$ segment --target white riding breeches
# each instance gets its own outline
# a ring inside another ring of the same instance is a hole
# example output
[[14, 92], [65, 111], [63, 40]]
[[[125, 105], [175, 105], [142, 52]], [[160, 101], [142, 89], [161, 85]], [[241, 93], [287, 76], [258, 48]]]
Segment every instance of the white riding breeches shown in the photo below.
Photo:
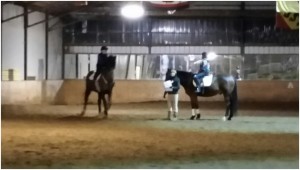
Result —
[[168, 107], [168, 111], [172, 112], [172, 111], [177, 113], [178, 111], [178, 101], [179, 95], [177, 94], [168, 94], [167, 99]]

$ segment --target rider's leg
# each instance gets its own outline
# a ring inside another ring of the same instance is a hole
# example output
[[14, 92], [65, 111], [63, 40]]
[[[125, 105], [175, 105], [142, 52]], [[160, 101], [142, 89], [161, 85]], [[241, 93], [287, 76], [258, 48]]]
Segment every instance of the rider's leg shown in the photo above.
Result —
[[194, 76], [194, 80], [196, 84], [197, 89], [200, 85], [199, 82], [198, 74], [195, 74]]
[[174, 94], [173, 103], [173, 108], [174, 114], [173, 112], [174, 116], [173, 114], [175, 121], [178, 117], [178, 104], [179, 94]]
[[171, 94], [167, 94], [167, 98], [168, 112], [168, 118], [167, 116], [168, 120], [171, 120], [173, 110], [172, 109], [172, 99], [173, 95]]
[[94, 78], [95, 82], [95, 86], [97, 91], [100, 92], [100, 87], [99, 80], [101, 76], [100, 72], [97, 77]]
[[200, 92], [201, 90], [201, 86], [200, 86], [202, 82], [202, 79], [205, 75], [205, 73], [199, 73], [195, 75], [194, 78], [196, 78], [197, 90], [197, 92]]
[[100, 72], [99, 69], [97, 69], [95, 74], [94, 75], [94, 76], [93, 80], [97, 80], [95, 79], [99, 76]]

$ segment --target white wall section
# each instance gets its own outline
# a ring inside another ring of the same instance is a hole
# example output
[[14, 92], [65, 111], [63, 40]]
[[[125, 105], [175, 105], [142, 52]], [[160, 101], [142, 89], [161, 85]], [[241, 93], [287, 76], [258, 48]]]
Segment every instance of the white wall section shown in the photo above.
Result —
[[[1, 24], [2, 26], [2, 34], [1, 45], [2, 51], [1, 55], [2, 59], [2, 71], [5, 71], [9, 69], [14, 69], [14, 80], [24, 80], [24, 16], [21, 16], [14, 19], [8, 21]], [[46, 55], [45, 26], [45, 22], [29, 27], [28, 26], [27, 39], [27, 76], [35, 79], [36, 80], [40, 80], [45, 79], [46, 67], [46, 61], [45, 59]], [[62, 60], [62, 27], [61, 27], [48, 32], [48, 79], [61, 79], [61, 72], [62, 68], [61, 64]], [[11, 4], [5, 4], [2, 9], [2, 19], [4, 20], [24, 13], [23, 7]], [[33, 12], [28, 15], [28, 25], [30, 25], [45, 20], [45, 14], [40, 12]], [[49, 20], [49, 27], [56, 23], [60, 23], [59, 18]]]
[[[48, 79], [58, 80], [61, 79], [62, 66], [62, 38], [63, 40], [62, 31], [62, 27], [58, 28], [57, 28], [48, 32]], [[59, 19], [54, 19], [49, 21], [49, 28], [58, 22], [60, 23]]]
[[[35, 77], [35, 80], [43, 80], [45, 77], [45, 27], [45, 23], [42, 23], [28, 28], [28, 32], [27, 37], [28, 35], [27, 42], [28, 46], [27, 47], [27, 76], [30, 77]], [[43, 20], [45, 19], [45, 14], [38, 12], [34, 12], [28, 15], [28, 24], [30, 25]]]
[[[16, 80], [22, 80], [24, 77], [24, 22], [23, 17], [18, 17], [18, 18], [5, 22], [1, 24], [2, 28], [2, 32], [1, 45], [2, 53], [1, 51], [2, 63], [1, 65], [2, 71], [10, 69], [14, 69], [14, 72], [16, 72], [16, 77], [13, 78]], [[15, 5], [10, 4], [6, 4], [2, 9], [3, 9], [2, 14], [2, 16], [4, 20], [9, 18], [23, 13], [23, 8]]]

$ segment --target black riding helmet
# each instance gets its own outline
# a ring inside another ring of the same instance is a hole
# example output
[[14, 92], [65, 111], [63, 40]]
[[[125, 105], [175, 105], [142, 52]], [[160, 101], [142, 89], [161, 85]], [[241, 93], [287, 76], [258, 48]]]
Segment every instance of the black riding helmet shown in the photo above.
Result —
[[202, 54], [202, 59], [207, 59], [207, 54], [208, 53], [204, 52]]
[[108, 50], [107, 46], [102, 46], [101, 48], [101, 52], [103, 50]]

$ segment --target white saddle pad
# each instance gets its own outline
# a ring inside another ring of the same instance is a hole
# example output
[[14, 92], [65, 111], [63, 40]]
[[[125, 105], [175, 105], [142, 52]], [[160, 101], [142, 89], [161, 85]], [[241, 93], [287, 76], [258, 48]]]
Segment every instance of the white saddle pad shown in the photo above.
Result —
[[203, 80], [203, 85], [204, 87], [208, 87], [211, 86], [213, 79], [213, 74], [209, 74], [209, 75], [204, 77]]
[[[207, 87], [211, 86], [213, 79], [213, 74], [209, 74], [208, 76], [204, 76], [203, 81], [203, 86], [200, 87]], [[196, 88], [196, 84], [195, 81], [193, 81], [193, 84]]]

